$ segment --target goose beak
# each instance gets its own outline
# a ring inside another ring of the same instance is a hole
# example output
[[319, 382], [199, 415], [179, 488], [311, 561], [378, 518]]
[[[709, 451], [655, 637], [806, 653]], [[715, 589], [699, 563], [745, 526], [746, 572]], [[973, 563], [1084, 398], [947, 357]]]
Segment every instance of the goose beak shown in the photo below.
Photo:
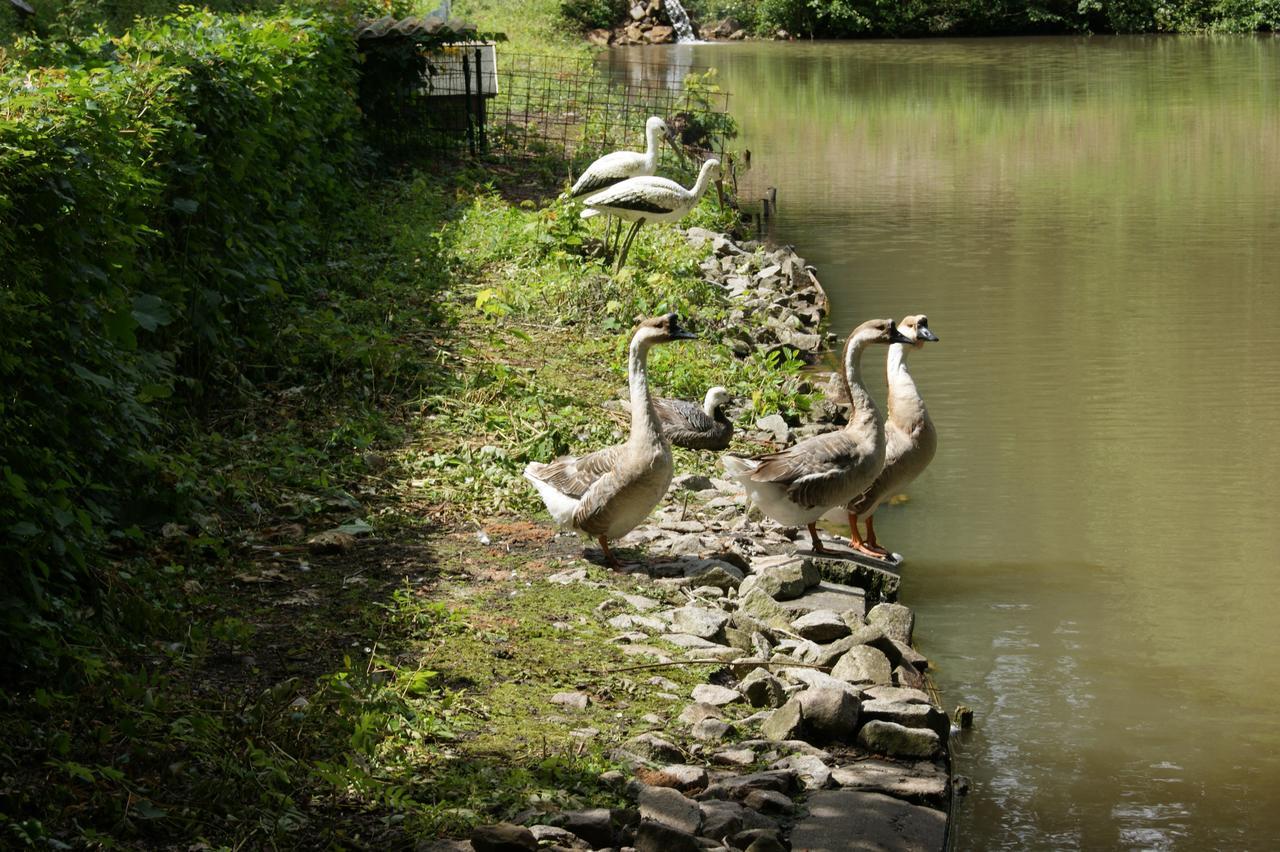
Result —
[[677, 329], [670, 332], [669, 337], [672, 340], [694, 340], [698, 339], [697, 335], [682, 329]]
[[920, 340], [934, 342], [940, 341], [939, 340], [938, 336], [931, 331], [927, 326], [917, 326], [917, 336]]
[[911, 344], [913, 341], [901, 333], [896, 326], [891, 326], [889, 338], [889, 343], [898, 343]]

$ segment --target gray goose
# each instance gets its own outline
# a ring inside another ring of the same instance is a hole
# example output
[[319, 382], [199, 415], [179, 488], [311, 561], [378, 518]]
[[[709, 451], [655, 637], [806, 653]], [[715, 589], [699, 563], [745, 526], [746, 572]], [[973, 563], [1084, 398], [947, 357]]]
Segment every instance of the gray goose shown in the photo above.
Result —
[[[726, 454], [721, 461], [731, 479], [741, 482], [749, 497], [765, 515], [786, 526], [807, 526], [815, 552], [825, 549], [816, 531], [816, 521], [832, 507], [843, 505], [866, 489], [875, 480], [885, 461], [885, 430], [877, 407], [861, 381], [861, 356], [868, 345], [907, 342], [890, 318], [864, 321], [848, 337], [842, 355], [843, 376], [851, 406], [848, 424], [841, 430], [813, 436], [784, 450], [747, 459]], [[851, 540], [851, 547], [871, 555], [862, 542]]]
[[722, 408], [734, 399], [724, 387], [717, 386], [709, 389], [701, 406], [691, 401], [666, 398], [653, 399], [653, 405], [665, 436], [672, 445], [694, 450], [723, 450], [729, 448], [733, 432], [733, 425]]
[[548, 463], [529, 463], [523, 474], [535, 486], [552, 517], [562, 526], [596, 537], [609, 564], [617, 568], [618, 562], [607, 541], [621, 537], [641, 523], [664, 496], [672, 478], [673, 466], [670, 445], [662, 433], [647, 387], [647, 353], [652, 346], [677, 340], [695, 339], [695, 335], [682, 330], [674, 313], [641, 321], [632, 337], [629, 349], [628, 368], [631, 402], [631, 429], [628, 441], [577, 457], [565, 456]]
[[888, 418], [885, 426], [886, 438], [886, 454], [884, 468], [869, 489], [846, 505], [852, 541], [860, 541], [857, 524], [860, 519], [866, 522], [865, 548], [881, 556], [888, 556], [890, 552], [877, 543], [873, 525], [874, 513], [882, 501], [909, 485], [932, 462], [937, 446], [937, 434], [919, 391], [906, 366], [907, 346], [917, 349], [923, 348], [925, 342], [936, 342], [940, 339], [929, 329], [927, 316], [922, 314], [904, 318], [897, 328], [911, 343], [896, 343], [890, 346], [887, 358], [888, 395]]

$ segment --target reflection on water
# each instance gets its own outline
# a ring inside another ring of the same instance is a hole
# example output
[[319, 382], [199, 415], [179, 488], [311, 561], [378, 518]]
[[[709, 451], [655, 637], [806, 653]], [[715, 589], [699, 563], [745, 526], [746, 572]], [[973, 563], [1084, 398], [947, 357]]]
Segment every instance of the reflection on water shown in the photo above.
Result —
[[688, 70], [717, 66], [755, 165], [743, 194], [779, 187], [776, 235], [815, 262], [833, 301], [835, 331], [845, 331], [866, 317], [927, 312], [942, 342], [913, 356], [910, 363], [940, 431], [939, 453], [904, 505], [880, 511], [876, 532], [908, 556], [904, 595], [918, 612], [918, 642], [934, 663], [947, 701], [974, 707], [977, 727], [957, 744], [958, 770], [973, 777], [973, 791], [959, 813], [960, 849], [1268, 848], [1280, 832], [1280, 731], [1272, 708], [1280, 677], [1271, 649], [1280, 632], [1271, 611], [1280, 603], [1280, 440], [1280, 44], [1273, 40], [1198, 38], [1092, 38], [692, 47], [613, 52], [617, 73], [678, 79]]

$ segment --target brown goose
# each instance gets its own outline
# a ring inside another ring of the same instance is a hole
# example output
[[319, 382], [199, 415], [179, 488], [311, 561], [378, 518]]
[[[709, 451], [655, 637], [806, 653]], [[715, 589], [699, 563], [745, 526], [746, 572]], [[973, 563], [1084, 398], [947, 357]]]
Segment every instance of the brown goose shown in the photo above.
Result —
[[911, 343], [905, 344], [895, 343], [890, 347], [887, 359], [888, 392], [888, 418], [886, 424], [886, 457], [883, 469], [869, 489], [848, 503], [846, 508], [851, 529], [851, 541], [860, 541], [857, 522], [864, 519], [866, 526], [865, 548], [881, 556], [888, 556], [890, 552], [877, 543], [873, 525], [873, 516], [880, 503], [907, 486], [926, 468], [933, 458], [937, 447], [936, 430], [914, 381], [906, 367], [907, 344], [918, 350], [926, 343], [940, 340], [929, 328], [927, 315], [905, 317], [897, 328]]
[[[866, 321], [851, 332], [843, 351], [843, 373], [852, 409], [848, 423], [842, 430], [814, 436], [782, 451], [745, 459], [726, 454], [721, 461], [730, 477], [742, 483], [748, 495], [765, 515], [786, 526], [808, 526], [815, 552], [825, 550], [816, 532], [816, 521], [829, 509], [846, 503], [871, 485], [883, 466], [885, 453], [885, 433], [878, 409], [862, 383], [860, 367], [862, 354], [867, 345], [907, 342], [890, 318]], [[851, 547], [868, 552], [860, 541], [851, 541]]]
[[664, 434], [672, 445], [695, 450], [725, 450], [730, 445], [734, 427], [722, 408], [733, 400], [726, 388], [717, 386], [709, 389], [701, 406], [689, 401], [665, 398], [654, 398], [653, 405]]
[[631, 429], [628, 441], [578, 457], [564, 456], [550, 463], [530, 463], [523, 472], [538, 491], [550, 514], [561, 525], [596, 537], [610, 565], [619, 565], [607, 542], [626, 534], [644, 520], [665, 494], [672, 478], [673, 466], [669, 443], [662, 433], [647, 387], [647, 353], [653, 345], [696, 337], [680, 328], [676, 313], [644, 320], [633, 334], [629, 349], [628, 371], [631, 401]]

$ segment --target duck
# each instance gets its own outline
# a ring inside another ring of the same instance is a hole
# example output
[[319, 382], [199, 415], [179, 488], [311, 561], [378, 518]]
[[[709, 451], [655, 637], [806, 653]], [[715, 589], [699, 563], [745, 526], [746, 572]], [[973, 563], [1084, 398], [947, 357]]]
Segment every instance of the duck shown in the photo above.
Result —
[[666, 398], [655, 398], [653, 404], [664, 434], [672, 445], [694, 450], [723, 450], [729, 447], [733, 433], [733, 425], [723, 408], [734, 399], [726, 388], [716, 385], [708, 390], [701, 406], [691, 401]]
[[[720, 460], [730, 478], [742, 484], [750, 500], [768, 517], [786, 526], [806, 526], [810, 534], [814, 552], [827, 552], [816, 530], [816, 522], [831, 508], [843, 505], [870, 487], [884, 466], [886, 443], [884, 424], [877, 406], [862, 382], [861, 359], [866, 346], [909, 342], [891, 319], [873, 319], [860, 324], [849, 334], [842, 352], [842, 376], [851, 407], [847, 425], [837, 431], [816, 435], [783, 450], [749, 458], [726, 455]], [[860, 541], [850, 539], [851, 548], [871, 555]]]
[[680, 220], [695, 207], [712, 180], [719, 178], [719, 160], [710, 157], [701, 165], [697, 179], [692, 187], [686, 188], [667, 178], [652, 176], [631, 177], [583, 199], [585, 208], [580, 215], [584, 218], [605, 214], [634, 223], [619, 253], [614, 272], [621, 268], [638, 231], [646, 222], [668, 222]]
[[628, 364], [631, 416], [630, 434], [626, 442], [579, 456], [565, 456], [548, 463], [530, 463], [523, 472], [538, 492], [550, 514], [558, 524], [596, 538], [608, 563], [615, 568], [620, 565], [607, 543], [624, 535], [641, 523], [665, 495], [673, 476], [673, 463], [670, 445], [662, 430], [650, 396], [647, 377], [647, 355], [653, 346], [675, 341], [697, 339], [695, 335], [682, 328], [675, 312], [644, 320], [636, 327], [629, 345]]
[[870, 487], [846, 505], [851, 540], [860, 540], [857, 523], [864, 520], [866, 528], [864, 547], [880, 557], [890, 557], [890, 552], [878, 544], [873, 525], [874, 514], [881, 502], [909, 485], [932, 462], [937, 446], [937, 433], [923, 400], [906, 365], [908, 348], [921, 349], [928, 342], [939, 342], [939, 337], [929, 328], [927, 314], [906, 316], [898, 325], [898, 329], [910, 342], [892, 344], [887, 355], [888, 401], [888, 417], [885, 425], [886, 447], [884, 467]]

